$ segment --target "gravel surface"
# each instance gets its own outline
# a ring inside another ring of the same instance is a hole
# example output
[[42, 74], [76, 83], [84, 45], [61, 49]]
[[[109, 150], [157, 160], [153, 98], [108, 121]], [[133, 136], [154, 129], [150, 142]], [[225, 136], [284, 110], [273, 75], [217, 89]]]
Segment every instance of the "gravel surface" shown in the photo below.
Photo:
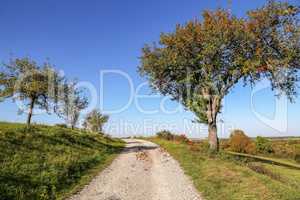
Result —
[[184, 174], [178, 163], [167, 153], [156, 145], [148, 141], [131, 139], [126, 139], [127, 146], [121, 155], [113, 161], [111, 165], [103, 171], [88, 185], [79, 193], [70, 198], [69, 200], [200, 200], [201, 198], [199, 194], [194, 187], [192, 183]]

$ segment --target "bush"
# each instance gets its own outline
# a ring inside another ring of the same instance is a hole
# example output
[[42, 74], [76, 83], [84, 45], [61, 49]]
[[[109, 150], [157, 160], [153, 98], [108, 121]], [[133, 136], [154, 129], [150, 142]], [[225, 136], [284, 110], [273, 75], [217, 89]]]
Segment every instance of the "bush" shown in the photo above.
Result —
[[288, 143], [290, 142], [286, 140], [281, 140], [279, 141], [272, 141], [272, 143], [273, 153], [275, 157], [284, 158], [286, 158], [295, 159], [297, 154], [300, 154], [300, 149], [297, 144], [292, 145]]
[[232, 151], [240, 153], [245, 153], [254, 154], [255, 152], [255, 147], [253, 143], [249, 137], [241, 130], [234, 130], [231, 134], [230, 138], [228, 144], [229, 142], [229, 149]]
[[171, 141], [172, 140], [174, 141], [187, 143], [191, 141], [183, 134], [181, 135], [176, 135], [171, 133], [170, 131], [164, 130], [159, 132], [155, 135], [159, 138]]
[[272, 153], [273, 151], [272, 145], [271, 141], [266, 138], [259, 136], [258, 136], [255, 141], [255, 145], [256, 151], [258, 151], [260, 153]]
[[254, 143], [251, 141], [251, 143], [245, 147], [245, 152], [249, 154], [253, 154], [252, 155], [256, 154], [257, 150], [256, 152], [256, 147]]
[[155, 135], [159, 138], [169, 140], [173, 140], [174, 138], [174, 136], [170, 131], [164, 130], [159, 132]]
[[67, 128], [69, 127], [65, 124], [56, 124], [55, 126], [62, 128]]
[[173, 135], [173, 138], [175, 141], [187, 143], [190, 141], [184, 134], [180, 135]]
[[226, 149], [230, 148], [230, 145], [228, 140], [226, 139], [221, 139], [220, 142], [220, 148], [222, 149]]

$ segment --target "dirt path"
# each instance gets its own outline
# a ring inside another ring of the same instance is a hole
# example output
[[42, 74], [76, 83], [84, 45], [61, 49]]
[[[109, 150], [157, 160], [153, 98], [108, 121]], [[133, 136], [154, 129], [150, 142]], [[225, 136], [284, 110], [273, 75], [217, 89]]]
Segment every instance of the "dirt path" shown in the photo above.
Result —
[[184, 174], [178, 163], [158, 146], [150, 142], [140, 140], [126, 139], [127, 145], [123, 153], [106, 169], [101, 173], [88, 185], [78, 194], [69, 199], [72, 200], [197, 200], [201, 199], [199, 194], [193, 186], [191, 182]]

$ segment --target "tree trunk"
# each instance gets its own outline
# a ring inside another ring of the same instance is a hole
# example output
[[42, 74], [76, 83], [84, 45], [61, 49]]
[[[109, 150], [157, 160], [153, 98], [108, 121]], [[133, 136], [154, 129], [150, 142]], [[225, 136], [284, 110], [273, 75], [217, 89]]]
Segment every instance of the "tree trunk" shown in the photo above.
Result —
[[217, 127], [216, 122], [213, 122], [208, 124], [208, 130], [209, 134], [208, 137], [210, 148], [210, 150], [217, 152], [219, 149], [219, 140], [217, 134]]
[[209, 134], [208, 137], [210, 148], [211, 151], [218, 152], [219, 150], [219, 142], [217, 134], [217, 117], [220, 107], [221, 98], [218, 96], [210, 96], [209, 99], [207, 107], [207, 112], [208, 126], [208, 130]]
[[35, 101], [34, 97], [33, 99], [32, 97], [30, 104], [29, 111], [27, 119], [27, 126], [30, 126], [31, 122], [31, 117], [32, 119], [33, 112]]

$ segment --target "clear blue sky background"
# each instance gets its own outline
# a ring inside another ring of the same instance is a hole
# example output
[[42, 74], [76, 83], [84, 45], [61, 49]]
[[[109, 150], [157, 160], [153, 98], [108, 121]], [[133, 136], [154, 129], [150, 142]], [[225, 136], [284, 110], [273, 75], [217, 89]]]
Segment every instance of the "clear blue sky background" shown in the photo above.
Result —
[[[66, 0], [62, 1], [56, 0], [30, 0], [26, 1], [10, 0], [0, 0], [0, 23], [1, 27], [0, 40], [0, 61], [7, 62], [10, 57], [18, 57], [29, 56], [34, 59], [41, 62], [47, 58], [69, 77], [91, 82], [100, 94], [100, 71], [115, 69], [128, 73], [132, 79], [135, 88], [144, 81], [137, 73], [138, 58], [141, 54], [141, 49], [145, 43], [151, 43], [158, 40], [161, 32], [171, 32], [177, 23], [182, 24], [191, 19], [200, 18], [203, 9], [214, 9], [218, 7], [229, 8], [238, 16], [243, 16], [247, 10], [263, 5], [265, 1], [261, 0], [243, 1], [233, 0], [231, 7], [226, 0], [213, 1], [195, 0], [147, 0], [94, 0], [82, 1]], [[288, 135], [300, 135], [299, 115], [300, 107], [300, 99], [298, 98], [295, 104], [288, 104], [288, 118], [282, 117], [280, 121], [267, 122], [256, 117], [250, 103], [251, 88], [239, 84], [234, 89], [231, 94], [226, 97], [222, 116], [224, 131], [220, 130], [220, 136], [227, 136], [230, 128], [240, 128], [246, 131], [250, 136], [263, 135], [283, 136]], [[184, 133], [192, 137], [206, 136], [205, 126], [196, 127], [191, 122], [194, 115], [187, 111], [181, 111], [174, 114], [167, 114], [162, 111], [152, 114], [147, 114], [139, 112], [134, 102], [123, 112], [111, 115], [110, 123], [106, 126], [106, 131], [114, 135], [151, 134], [157, 130], [167, 128], [180, 133]], [[119, 75], [110, 74], [104, 77], [103, 104], [104, 110], [118, 108], [127, 103], [129, 91], [128, 81]], [[268, 88], [255, 94], [254, 99], [255, 111], [272, 120], [275, 110], [275, 99]], [[24, 122], [25, 115], [17, 115], [17, 105], [9, 101], [0, 104], [0, 120]], [[44, 115], [35, 115], [33, 121], [54, 124], [62, 121], [54, 115]], [[160, 99], [144, 99], [139, 102], [144, 109], [159, 108]], [[174, 110], [179, 105], [167, 99], [164, 103], [166, 108]], [[140, 93], [150, 94], [149, 87], [143, 86]], [[289, 127], [280, 131], [277, 126], [283, 126], [287, 122]], [[151, 123], [158, 127], [149, 127]], [[290, 2], [297, 3], [296, 0]]]

